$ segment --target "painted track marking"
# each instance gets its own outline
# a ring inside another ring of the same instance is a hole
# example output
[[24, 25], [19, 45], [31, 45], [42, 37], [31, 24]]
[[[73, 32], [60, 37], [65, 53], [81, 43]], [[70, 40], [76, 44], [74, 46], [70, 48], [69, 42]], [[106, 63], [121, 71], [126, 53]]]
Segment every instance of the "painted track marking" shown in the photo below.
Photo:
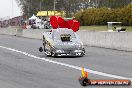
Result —
[[[0, 48], [1, 48], [11, 51], [16, 52], [22, 54], [26, 56], [28, 56], [32, 58], [41, 60], [51, 63], [56, 64], [67, 67], [72, 68], [77, 70], [81, 70], [83, 68], [78, 66], [77, 66], [64, 63], [56, 61], [50, 60], [51, 59], [41, 58], [36, 56], [28, 53], [27, 52], [23, 52], [15, 49], [2, 46], [0, 46]], [[121, 79], [128, 79], [132, 81], [132, 78], [120, 76], [106, 73], [101, 72], [92, 70], [90, 69], [84, 68], [84, 70], [89, 72], [90, 73], [98, 75], [103, 76], [114, 78]]]

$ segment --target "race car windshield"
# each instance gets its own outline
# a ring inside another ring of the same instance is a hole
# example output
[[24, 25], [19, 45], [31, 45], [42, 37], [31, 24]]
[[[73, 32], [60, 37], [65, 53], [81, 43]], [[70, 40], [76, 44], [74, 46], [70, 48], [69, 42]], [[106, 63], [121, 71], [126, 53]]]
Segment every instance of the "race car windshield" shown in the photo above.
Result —
[[[58, 31], [59, 30], [55, 31], [54, 30], [52, 38], [55, 40], [63, 40], [62, 37], [62, 36], [67, 35], [71, 35], [69, 36], [70, 38], [71, 39], [76, 38], [75, 34], [74, 33], [74, 32], [67, 30], [60, 30]], [[67, 39], [68, 41], [70, 40], [68, 39]]]

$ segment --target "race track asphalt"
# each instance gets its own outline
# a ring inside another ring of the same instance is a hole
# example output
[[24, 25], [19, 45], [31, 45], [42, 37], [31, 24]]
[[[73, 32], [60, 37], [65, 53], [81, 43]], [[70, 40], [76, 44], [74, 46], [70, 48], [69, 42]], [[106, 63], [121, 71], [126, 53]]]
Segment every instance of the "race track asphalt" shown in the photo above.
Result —
[[[37, 59], [12, 51], [2, 48], [0, 48], [0, 88], [83, 88], [79, 83], [78, 80], [79, 76], [81, 76], [81, 71], [79, 70], [68, 67], [53, 63], [45, 62], [47, 61]], [[20, 37], [4, 35], [0, 35], [0, 46], [2, 46], [14, 49], [31, 54], [38, 57], [60, 62], [76, 66], [83, 67], [96, 71], [102, 72], [119, 76], [130, 78], [132, 78], [132, 52], [128, 52], [115, 50], [101, 48], [85, 46], [86, 50], [86, 55], [83, 57], [62, 57], [60, 58], [46, 57], [43, 52], [41, 54], [38, 50], [39, 47], [42, 46], [42, 41], [40, 40], [35, 39], [31, 39]], [[132, 86], [88, 86], [84, 88], [131, 88], [132, 88]], [[89, 78], [92, 79], [115, 79], [111, 77], [101, 76], [97, 74], [89, 73]]]

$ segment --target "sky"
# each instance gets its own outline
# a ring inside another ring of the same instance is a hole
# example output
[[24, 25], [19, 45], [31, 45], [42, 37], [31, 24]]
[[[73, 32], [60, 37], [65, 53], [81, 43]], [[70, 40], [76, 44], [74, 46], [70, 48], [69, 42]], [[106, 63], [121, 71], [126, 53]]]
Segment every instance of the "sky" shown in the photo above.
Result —
[[[0, 0], [0, 18], [7, 17], [9, 16], [11, 18], [16, 16], [20, 16], [21, 15], [21, 11], [19, 6], [18, 5], [15, 0]], [[13, 2], [13, 3], [12, 4], [12, 2]]]

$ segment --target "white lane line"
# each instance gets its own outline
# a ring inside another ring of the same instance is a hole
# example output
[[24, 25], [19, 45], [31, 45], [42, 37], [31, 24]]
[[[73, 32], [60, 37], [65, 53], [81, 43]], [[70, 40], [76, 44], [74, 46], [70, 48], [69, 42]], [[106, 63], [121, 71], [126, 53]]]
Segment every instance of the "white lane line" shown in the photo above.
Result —
[[[51, 59], [41, 58], [28, 53], [24, 52], [14, 49], [2, 46], [0, 46], [0, 48], [1, 48], [11, 51], [16, 52], [22, 54], [26, 56], [30, 56], [29, 57], [41, 60], [51, 63], [57, 64], [63, 66], [64, 66], [78, 70], [81, 70], [83, 68], [78, 66], [77, 66], [64, 63], [56, 61], [50, 60]], [[121, 79], [128, 79], [132, 81], [132, 78], [120, 76], [106, 73], [101, 72], [92, 70], [90, 69], [85, 68], [84, 70], [89, 72], [90, 73], [98, 75], [103, 76], [114, 78]]]

